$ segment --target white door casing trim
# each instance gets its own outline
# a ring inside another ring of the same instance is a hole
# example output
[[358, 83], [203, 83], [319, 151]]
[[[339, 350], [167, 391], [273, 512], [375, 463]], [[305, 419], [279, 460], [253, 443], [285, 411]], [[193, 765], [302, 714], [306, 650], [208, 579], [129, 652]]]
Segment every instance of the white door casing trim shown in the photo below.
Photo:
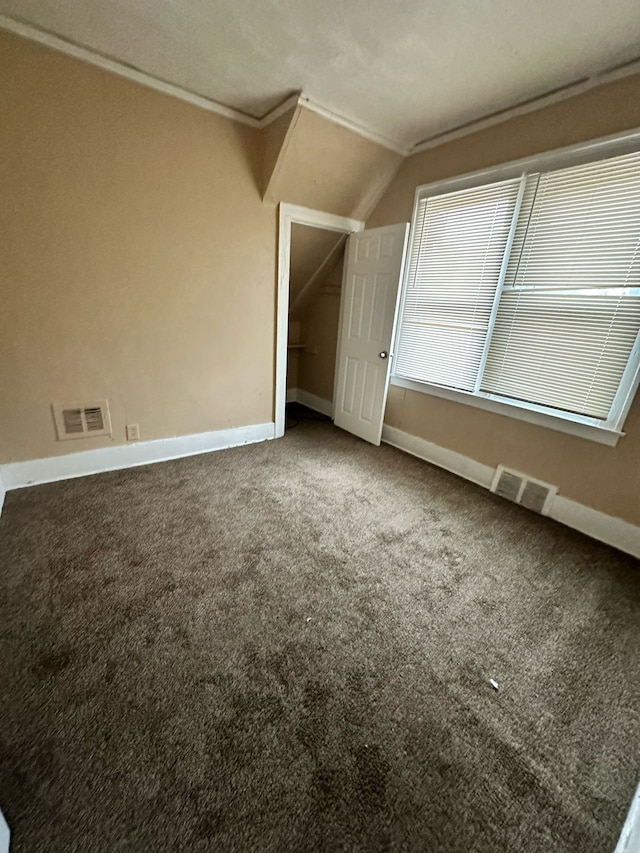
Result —
[[[598, 540], [636, 557], [640, 559], [640, 527], [624, 520], [607, 514], [560, 495], [556, 495], [551, 505], [548, 517]], [[391, 426], [383, 425], [382, 441], [388, 444], [464, 478], [487, 489], [490, 488], [495, 469], [457, 452], [440, 446]]]
[[361, 221], [291, 204], [280, 203], [278, 225], [278, 259], [277, 282], [275, 390], [274, 401], [275, 423], [275, 438], [283, 437], [285, 429], [286, 381], [289, 303], [289, 272], [291, 240], [291, 228], [293, 223], [345, 233], [364, 231], [364, 223]]
[[176, 459], [274, 439], [275, 423], [264, 423], [189, 435], [125, 444], [66, 454], [59, 456], [4, 464], [0, 466], [0, 476], [6, 491], [20, 488]]

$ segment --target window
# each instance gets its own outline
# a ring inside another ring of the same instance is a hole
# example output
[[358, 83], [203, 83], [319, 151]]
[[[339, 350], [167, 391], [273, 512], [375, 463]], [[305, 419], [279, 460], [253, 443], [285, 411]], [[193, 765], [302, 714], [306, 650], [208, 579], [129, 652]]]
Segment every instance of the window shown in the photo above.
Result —
[[[451, 192], [451, 182], [418, 190], [400, 315], [393, 383], [438, 393], [594, 437], [594, 432], [618, 433], [637, 384], [640, 355], [640, 151], [631, 152], [545, 171], [536, 162], [491, 182], [471, 178]], [[582, 431], [567, 427], [567, 423], [581, 425]]]

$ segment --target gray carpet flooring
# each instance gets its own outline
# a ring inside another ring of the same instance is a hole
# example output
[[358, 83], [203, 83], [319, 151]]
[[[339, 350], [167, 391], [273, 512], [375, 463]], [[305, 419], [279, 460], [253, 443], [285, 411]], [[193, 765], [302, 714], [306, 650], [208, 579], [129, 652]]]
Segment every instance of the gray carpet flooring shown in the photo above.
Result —
[[413, 851], [602, 853], [614, 847], [638, 778], [640, 583], [638, 562], [391, 448], [374, 448], [326, 424], [302, 421], [281, 440], [167, 463], [10, 492], [0, 524], [0, 804], [14, 832], [14, 853], [114, 851]]

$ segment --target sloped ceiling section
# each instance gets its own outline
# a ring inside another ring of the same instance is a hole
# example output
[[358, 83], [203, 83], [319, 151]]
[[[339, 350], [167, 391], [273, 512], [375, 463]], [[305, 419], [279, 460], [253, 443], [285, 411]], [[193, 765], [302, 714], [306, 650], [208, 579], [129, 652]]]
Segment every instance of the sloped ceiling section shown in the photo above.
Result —
[[264, 200], [272, 200], [269, 191], [270, 183], [278, 166], [279, 161], [284, 159], [284, 148], [290, 129], [299, 110], [297, 105], [263, 128], [261, 132], [262, 146], [262, 180], [261, 191]]
[[297, 316], [301, 314], [321, 285], [331, 269], [342, 255], [345, 242], [345, 235], [341, 233], [293, 223], [291, 234], [290, 273], [290, 316]]
[[340, 293], [342, 285], [342, 273], [348, 237], [344, 234], [324, 260], [302, 290], [296, 302], [292, 307], [292, 313], [303, 319], [312, 313], [318, 302], [313, 298], [320, 294], [330, 294], [335, 295]]
[[264, 200], [273, 203], [286, 202], [357, 219], [365, 219], [375, 206], [395, 175], [404, 157], [300, 105], [262, 130]]
[[299, 295], [302, 288], [322, 264], [337, 242], [341, 240], [342, 235], [338, 232], [293, 223], [291, 231], [290, 275], [290, 302], [294, 303]]

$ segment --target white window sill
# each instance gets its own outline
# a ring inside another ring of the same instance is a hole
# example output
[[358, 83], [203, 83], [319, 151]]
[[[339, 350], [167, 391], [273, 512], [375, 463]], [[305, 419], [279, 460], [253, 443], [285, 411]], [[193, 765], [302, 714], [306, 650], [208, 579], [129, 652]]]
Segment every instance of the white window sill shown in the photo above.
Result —
[[586, 422], [576, 421], [569, 416], [553, 415], [517, 404], [478, 396], [465, 392], [397, 377], [391, 375], [391, 385], [465, 404], [491, 412], [555, 430], [613, 447], [617, 445], [619, 439], [624, 433]]

